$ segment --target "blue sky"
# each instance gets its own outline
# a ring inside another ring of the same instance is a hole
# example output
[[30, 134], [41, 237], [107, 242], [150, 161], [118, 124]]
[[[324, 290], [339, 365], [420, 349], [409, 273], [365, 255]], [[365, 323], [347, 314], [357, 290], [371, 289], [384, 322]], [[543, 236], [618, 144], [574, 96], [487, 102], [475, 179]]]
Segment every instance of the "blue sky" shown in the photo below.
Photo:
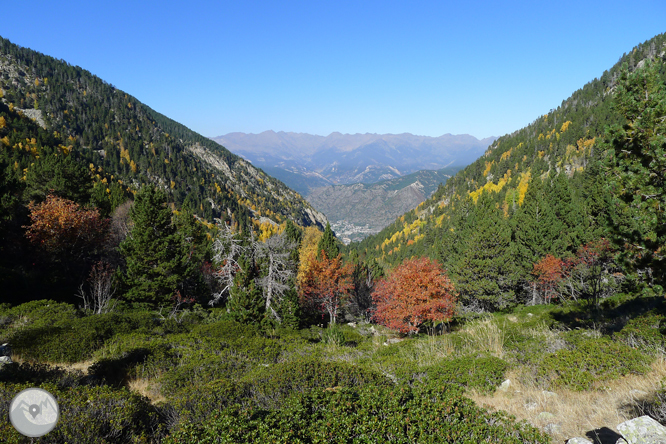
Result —
[[125, 1], [104, 2], [60, 1], [9, 1], [3, 3], [0, 36], [24, 46], [83, 67], [160, 112], [209, 137], [233, 132], [290, 131], [326, 135], [334, 131], [346, 133], [410, 133], [432, 136], [467, 133], [478, 137], [499, 136], [519, 129], [561, 103], [563, 99], [616, 63], [620, 56], [638, 44], [666, 30], [666, 4], [663, 0], [538, 2], [532, 1], [330, 1], [326, 0], [292, 1]]

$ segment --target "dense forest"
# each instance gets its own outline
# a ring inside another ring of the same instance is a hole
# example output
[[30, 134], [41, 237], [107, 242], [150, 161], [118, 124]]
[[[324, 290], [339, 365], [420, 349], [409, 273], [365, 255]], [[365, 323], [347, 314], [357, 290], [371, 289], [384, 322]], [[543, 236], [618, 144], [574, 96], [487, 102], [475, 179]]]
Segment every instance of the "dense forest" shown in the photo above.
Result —
[[[434, 196], [376, 236], [347, 248], [341, 245], [328, 224], [322, 231], [317, 216], [296, 194], [227, 151], [171, 121], [81, 69], [2, 41], [0, 92], [0, 343], [10, 343], [12, 363], [0, 362], [0, 441], [28, 443], [7, 421], [10, 400], [25, 387], [39, 386], [55, 394], [62, 411], [59, 426], [37, 442], [167, 442], [349, 442], [546, 443], [585, 432], [592, 420], [573, 407], [606, 405], [599, 423], [646, 414], [666, 424], [665, 357], [666, 308], [663, 295], [666, 191], [666, 35], [660, 35], [624, 55], [617, 65], [527, 127], [492, 143], [484, 156], [441, 186]], [[628, 380], [646, 390], [639, 396], [619, 384]], [[516, 417], [502, 412], [517, 403]]]

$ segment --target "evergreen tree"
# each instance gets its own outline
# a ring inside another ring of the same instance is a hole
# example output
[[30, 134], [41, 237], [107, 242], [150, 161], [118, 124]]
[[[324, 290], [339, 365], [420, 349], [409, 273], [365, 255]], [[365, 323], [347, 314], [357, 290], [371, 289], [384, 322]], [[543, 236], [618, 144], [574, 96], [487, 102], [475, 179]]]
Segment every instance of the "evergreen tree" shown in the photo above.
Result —
[[167, 200], [166, 195], [154, 186], [150, 185], [142, 188], [135, 194], [135, 201], [130, 213], [134, 225], [129, 235], [120, 245], [120, 251], [126, 262], [126, 268], [121, 277], [125, 292], [125, 298], [130, 301], [164, 304], [172, 300], [184, 279], [185, 271], [180, 238], [173, 223], [171, 210], [166, 206]]
[[586, 244], [593, 240], [603, 237], [608, 237], [607, 226], [608, 220], [609, 196], [606, 190], [606, 185], [607, 179], [604, 172], [603, 165], [602, 148], [597, 148], [593, 150], [592, 156], [585, 170], [583, 175], [582, 196], [584, 200], [584, 204], [586, 223], [588, 230], [582, 243]]
[[547, 194], [546, 192], [547, 201], [553, 212], [554, 216], [557, 221], [557, 226], [561, 228], [559, 242], [553, 246], [555, 252], [557, 251], [574, 253], [583, 242], [587, 228], [585, 219], [583, 214], [582, 203], [575, 199], [570, 186], [570, 182], [563, 171], [550, 180], [550, 184]]
[[513, 221], [514, 234], [518, 264], [524, 278], [532, 271], [533, 264], [548, 254], [560, 257], [564, 250], [564, 244], [561, 239], [563, 230], [561, 224], [557, 219], [545, 197], [543, 182], [536, 176], [529, 185], [523, 204], [514, 217]]
[[182, 294], [200, 300], [206, 296], [207, 287], [202, 272], [203, 261], [210, 260], [210, 244], [206, 237], [202, 224], [197, 221], [191, 208], [184, 206], [174, 219], [178, 237], [182, 246], [183, 270], [183, 279], [180, 285], [182, 290]]
[[234, 283], [230, 290], [226, 307], [230, 318], [238, 322], [249, 324], [260, 325], [263, 321], [265, 312], [264, 308], [265, 304], [261, 288], [254, 282], [258, 274], [254, 262], [250, 256], [243, 254], [238, 261], [239, 269], [234, 278]]
[[335, 259], [339, 254], [339, 247], [338, 247], [335, 235], [332, 230], [329, 223], [327, 222], [323, 235], [319, 242], [317, 249], [317, 258], [322, 258], [322, 252], [325, 253], [327, 258]]
[[28, 201], [42, 202], [50, 194], [82, 204], [86, 204], [90, 200], [92, 188], [92, 182], [89, 172], [71, 156], [66, 156], [62, 154], [45, 155], [36, 160], [26, 173], [26, 187], [24, 199]]
[[610, 185], [612, 198], [611, 213], [612, 239], [621, 249], [621, 257], [630, 268], [650, 270], [656, 285], [663, 286], [666, 273], [666, 137], [666, 87], [660, 76], [660, 70], [664, 71], [664, 63], [648, 61], [645, 66], [630, 74], [624, 65], [615, 94], [616, 107], [625, 120], [622, 126], [616, 125], [610, 128], [605, 137], [606, 145], [610, 147], [611, 178]]
[[476, 223], [469, 235], [462, 240], [462, 249], [461, 254], [454, 265], [453, 273], [456, 290], [460, 292], [460, 298], [468, 305], [474, 305], [478, 303], [484, 310], [494, 310], [503, 308], [516, 302], [514, 288], [517, 282], [517, 272], [514, 260], [514, 254], [511, 241], [511, 229], [501, 210], [497, 208], [489, 193], [484, 193], [480, 196], [474, 211]]

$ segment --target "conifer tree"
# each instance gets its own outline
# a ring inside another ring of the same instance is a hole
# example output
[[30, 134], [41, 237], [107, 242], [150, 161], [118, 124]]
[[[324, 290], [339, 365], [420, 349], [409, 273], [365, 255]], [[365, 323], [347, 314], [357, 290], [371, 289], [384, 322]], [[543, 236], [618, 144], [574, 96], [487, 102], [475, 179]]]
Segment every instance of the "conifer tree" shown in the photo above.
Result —
[[666, 87], [660, 73], [664, 68], [664, 63], [647, 61], [644, 66], [631, 73], [623, 67], [615, 94], [616, 107], [625, 120], [623, 126], [613, 125], [605, 135], [606, 145], [610, 147], [611, 178], [610, 187], [613, 198], [611, 207], [612, 239], [621, 249], [621, 259], [633, 269], [649, 269], [657, 285], [663, 286], [666, 275]]
[[134, 205], [129, 213], [134, 225], [129, 235], [121, 244], [119, 248], [126, 261], [126, 268], [121, 277], [125, 292], [125, 298], [130, 301], [164, 304], [171, 301], [183, 280], [185, 272], [180, 239], [172, 222], [171, 210], [166, 206], [167, 200], [165, 194], [152, 185], [142, 187], [136, 194]]
[[580, 202], [574, 198], [572, 191], [570, 188], [569, 181], [564, 172], [560, 172], [550, 181], [550, 185], [546, 194], [547, 200], [557, 221], [557, 227], [561, 227], [560, 237], [557, 243], [553, 245], [554, 253], [567, 251], [573, 253], [582, 244], [585, 237], [586, 226]]
[[323, 235], [319, 242], [317, 250], [317, 257], [320, 258], [322, 257], [322, 251], [325, 253], [327, 258], [333, 259], [339, 256], [339, 248], [336, 241], [335, 235], [332, 230], [329, 223], [327, 222]]
[[174, 221], [180, 243], [182, 247], [183, 273], [183, 279], [180, 285], [182, 294], [188, 297], [193, 297], [197, 299], [202, 299], [205, 295], [207, 287], [202, 272], [202, 268], [204, 261], [209, 260], [210, 244], [206, 237], [203, 226], [196, 219], [192, 210], [189, 206], [184, 206], [179, 213], [175, 216]]
[[503, 308], [516, 302], [514, 289], [518, 276], [514, 260], [514, 253], [511, 241], [511, 229], [501, 210], [497, 208], [489, 193], [483, 193], [479, 198], [474, 211], [476, 223], [468, 236], [462, 240], [462, 249], [461, 254], [454, 265], [454, 277], [455, 287], [460, 293], [460, 298], [468, 305], [478, 304], [485, 310], [494, 310]]
[[588, 229], [584, 241], [585, 244], [593, 240], [608, 236], [607, 230], [609, 201], [609, 196], [606, 190], [606, 185], [607, 179], [604, 171], [603, 154], [602, 148], [595, 148], [583, 174], [582, 196], [584, 200], [584, 204], [586, 223]]
[[90, 200], [92, 188], [92, 181], [88, 170], [70, 156], [66, 156], [62, 154], [54, 154], [41, 157], [26, 171], [26, 187], [24, 198], [28, 201], [42, 202], [50, 194], [73, 201], [80, 204], [86, 204]]
[[564, 250], [561, 239], [562, 233], [562, 228], [545, 197], [543, 182], [536, 176], [529, 185], [523, 204], [516, 214], [513, 220], [514, 233], [518, 263], [524, 276], [531, 272], [534, 264], [549, 253], [559, 258]]
[[229, 296], [226, 307], [230, 318], [238, 322], [248, 324], [260, 325], [263, 321], [265, 312], [264, 308], [265, 304], [261, 289], [255, 282], [258, 273], [253, 260], [250, 255], [242, 254], [238, 260], [239, 270], [234, 277], [234, 283], [229, 292]]

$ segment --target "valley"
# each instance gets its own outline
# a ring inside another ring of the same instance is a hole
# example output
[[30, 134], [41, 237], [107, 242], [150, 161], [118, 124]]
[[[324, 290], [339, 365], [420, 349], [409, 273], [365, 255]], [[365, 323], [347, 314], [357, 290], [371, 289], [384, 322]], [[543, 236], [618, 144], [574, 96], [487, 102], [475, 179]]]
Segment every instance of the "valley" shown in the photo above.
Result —
[[407, 134], [228, 133], [211, 141], [85, 69], [0, 39], [0, 345], [0, 413], [0, 442], [22, 444], [34, 440], [16, 431], [8, 417], [12, 398], [30, 386], [55, 394], [61, 412], [59, 424], [39, 442], [81, 444], [267, 442], [319, 443], [394, 442], [546, 444], [551, 443], [642, 442], [626, 431], [627, 422], [643, 416], [653, 433], [666, 435], [666, 142], [666, 33], [638, 44], [552, 109], [512, 133], [480, 140], [468, 135], [418, 136]]

